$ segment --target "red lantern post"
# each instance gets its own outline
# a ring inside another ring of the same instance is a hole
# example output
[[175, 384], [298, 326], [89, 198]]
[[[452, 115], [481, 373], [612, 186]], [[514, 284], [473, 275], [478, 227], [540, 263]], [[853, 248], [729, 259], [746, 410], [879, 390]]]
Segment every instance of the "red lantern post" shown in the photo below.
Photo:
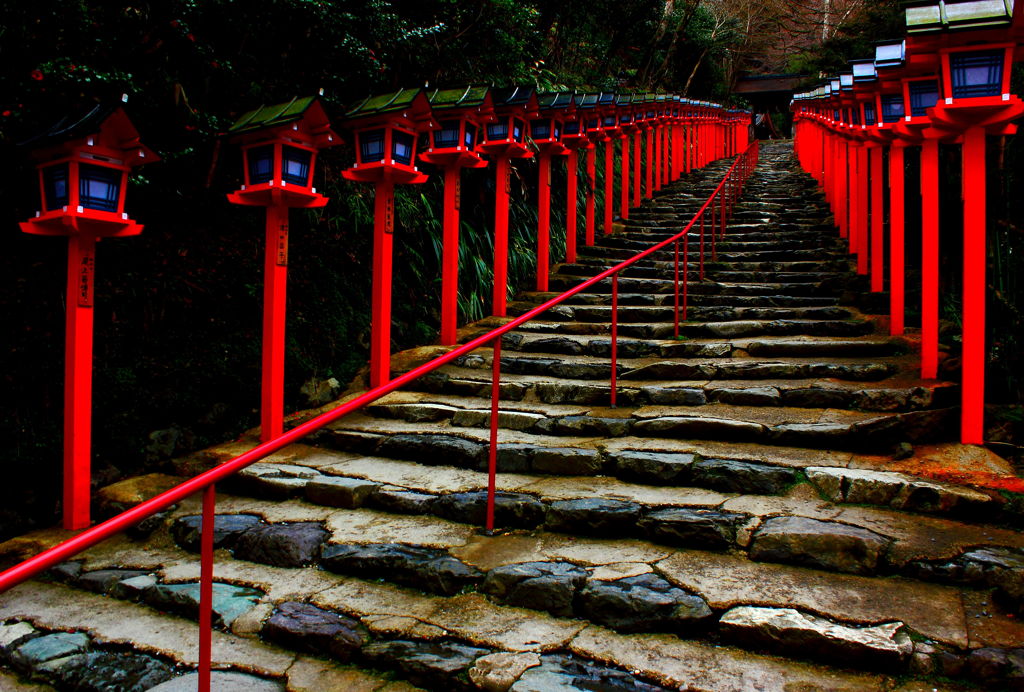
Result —
[[[562, 142], [566, 148], [567, 160], [567, 196], [566, 219], [566, 262], [574, 263], [576, 259], [578, 225], [577, 220], [578, 188], [578, 154], [581, 149], [585, 150], [592, 146], [586, 134], [585, 116], [575, 110], [571, 115], [567, 115], [567, 119], [563, 126], [563, 135]], [[574, 106], [581, 100], [582, 96], [577, 95], [574, 99]]]
[[403, 89], [396, 92], [367, 98], [349, 109], [346, 116], [355, 135], [356, 163], [342, 174], [348, 180], [371, 183], [375, 186], [374, 234], [371, 289], [372, 313], [370, 365], [370, 387], [377, 387], [387, 382], [390, 375], [390, 344], [394, 211], [394, 185], [399, 184], [413, 184], [425, 182], [427, 178], [416, 166], [417, 131], [425, 126], [429, 129], [437, 126], [430, 119], [429, 98], [419, 89]]
[[523, 87], [493, 91], [497, 119], [487, 126], [484, 140], [480, 147], [495, 162], [496, 176], [495, 213], [495, 251], [493, 273], [492, 313], [496, 316], [505, 316], [507, 299], [508, 245], [508, 231], [511, 158], [528, 158], [533, 155], [526, 142], [527, 120], [534, 117], [539, 106], [534, 89]]
[[567, 92], [544, 94], [539, 98], [540, 112], [538, 117], [530, 122], [531, 139], [538, 152], [538, 227], [536, 281], [536, 291], [547, 291], [550, 266], [550, 218], [551, 162], [552, 156], [561, 154], [568, 150], [561, 142], [566, 110], [570, 108], [574, 109], [573, 95]]
[[328, 200], [313, 188], [313, 173], [318, 149], [338, 143], [338, 137], [331, 131], [327, 114], [314, 96], [256, 109], [245, 114], [227, 131], [232, 140], [240, 144], [243, 150], [245, 184], [237, 191], [228, 195], [230, 203], [266, 207], [261, 398], [261, 440], [266, 441], [282, 435], [283, 429], [286, 292], [288, 257], [289, 207], [316, 208], [324, 206]]
[[631, 203], [630, 198], [630, 144], [631, 136], [636, 130], [633, 121], [633, 110], [631, 105], [632, 95], [620, 95], [617, 99], [618, 122], [621, 135], [621, 161], [620, 170], [621, 176], [620, 181], [620, 217], [624, 220], [628, 220]]
[[36, 235], [68, 237], [63, 462], [63, 528], [71, 530], [85, 528], [90, 524], [92, 370], [95, 246], [103, 238], [132, 236], [141, 233], [143, 226], [130, 219], [125, 211], [125, 192], [129, 173], [133, 167], [160, 159], [140, 142], [138, 133], [121, 108], [99, 105], [78, 119], [64, 118], [48, 131], [26, 143], [34, 146], [33, 158], [37, 161], [42, 207], [35, 217], [19, 224], [23, 232]]
[[614, 211], [614, 162], [615, 142], [622, 134], [618, 119], [618, 114], [616, 104], [617, 97], [614, 93], [604, 92], [599, 95], [598, 108], [601, 119], [602, 137], [605, 151], [604, 170], [604, 181], [605, 187], [603, 208], [604, 216], [604, 235], [610, 235], [613, 229]]
[[419, 160], [438, 166], [444, 174], [441, 318], [439, 341], [444, 345], [456, 344], [458, 313], [458, 282], [460, 231], [461, 175], [462, 168], [483, 168], [488, 165], [477, 153], [483, 124], [494, 120], [492, 100], [487, 86], [470, 86], [463, 88], [433, 91], [428, 97], [434, 118], [438, 121], [438, 128], [422, 133], [419, 148]]
[[595, 244], [596, 179], [596, 143], [603, 141], [602, 129], [601, 125], [602, 119], [597, 109], [600, 94], [594, 93], [577, 96], [576, 101], [582, 130], [587, 138], [587, 145], [579, 148], [586, 150], [585, 166], [586, 170], [584, 242], [587, 247]]

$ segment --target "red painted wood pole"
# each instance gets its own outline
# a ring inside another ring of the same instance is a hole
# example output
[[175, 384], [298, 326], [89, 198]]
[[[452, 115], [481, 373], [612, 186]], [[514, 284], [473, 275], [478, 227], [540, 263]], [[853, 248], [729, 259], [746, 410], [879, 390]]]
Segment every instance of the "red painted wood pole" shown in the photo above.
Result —
[[617, 403], [617, 344], [618, 322], [618, 283], [619, 273], [614, 273], [612, 279], [611, 333], [610, 396], [610, 406], [614, 408]]
[[536, 291], [547, 291], [550, 266], [550, 216], [551, 154], [542, 150], [538, 155], [538, 235], [536, 281]]
[[457, 166], [449, 166], [444, 169], [443, 217], [442, 280], [440, 341], [444, 345], [455, 345], [457, 338], [459, 245], [460, 217], [460, 187], [461, 169]]
[[510, 184], [510, 160], [502, 156], [498, 156], [495, 161], [496, 179], [495, 206], [495, 233], [493, 278], [492, 313], [496, 316], [505, 316], [507, 300], [508, 241], [509, 206]]
[[858, 264], [857, 268], [858, 274], [867, 275], [869, 271], [869, 253], [868, 194], [869, 190], [868, 148], [862, 145], [857, 147], [857, 187], [858, 213], [857, 217], [858, 225], [857, 235], [858, 243]]
[[95, 237], [87, 233], [69, 235], [67, 276], [64, 410], [63, 498], [62, 511], [64, 528], [72, 530], [87, 528], [90, 524], [91, 430], [94, 276], [95, 268]]
[[595, 217], [596, 175], [596, 145], [592, 145], [587, 149], [586, 156], [587, 186], [585, 192], [586, 196], [585, 219], [585, 244], [588, 246], [593, 246], [595, 241]]
[[496, 490], [496, 473], [498, 441], [500, 386], [501, 336], [497, 336], [492, 343], [492, 366], [491, 411], [489, 425], [488, 483], [485, 527], [488, 532], [494, 531], [495, 498]]
[[925, 140], [922, 145], [921, 160], [922, 230], [922, 315], [921, 348], [921, 376], [924, 380], [937, 378], [938, 358], [939, 273], [939, 179], [938, 140]]
[[613, 139], [607, 139], [605, 143], [604, 170], [604, 180], [605, 186], [603, 206], [604, 220], [604, 235], [610, 235], [613, 229], [614, 193], [614, 151], [615, 143]]
[[[679, 242], [678, 239], [674, 242], [674, 330], [673, 334], [675, 338], [679, 338], [679, 328], [680, 318], [679, 314], [680, 302], [680, 285], [679, 262]], [[684, 242], [689, 241], [684, 236]]]
[[203, 490], [201, 527], [200, 534], [200, 578], [199, 583], [200, 591], [199, 624], [198, 691], [210, 692], [211, 682], [212, 648], [213, 571], [216, 506], [215, 485], [209, 485]]
[[642, 186], [641, 184], [642, 166], [642, 150], [641, 132], [637, 129], [633, 134], [633, 206], [638, 208], [641, 204]]
[[646, 199], [653, 199], [653, 184], [654, 156], [654, 128], [652, 127], [646, 131], [645, 191], [644, 195]]
[[620, 208], [620, 216], [624, 221], [629, 219], [630, 197], [630, 188], [629, 184], [630, 170], [630, 136], [627, 134], [621, 138], [621, 170], [620, 191], [621, 195]]
[[662, 160], [664, 152], [663, 145], [663, 126], [659, 124], [653, 130], [654, 141], [653, 174], [653, 191], [659, 191], [662, 186], [661, 174], [662, 164]]
[[962, 400], [961, 442], [965, 444], [982, 444], [984, 440], [984, 421], [986, 314], [986, 258], [986, 136], [983, 127], [971, 126], [963, 135], [962, 177], [964, 190], [963, 287], [962, 351], [963, 355], [961, 392]]
[[860, 159], [859, 154], [859, 148], [852, 144], [848, 149], [846, 173], [846, 201], [849, 245], [851, 254], [858, 255], [860, 247], [858, 234], [860, 230], [859, 216], [861, 208], [859, 197], [860, 188], [858, 180], [859, 174], [858, 168]]
[[263, 328], [261, 409], [261, 441], [267, 441], [280, 436], [283, 431], [284, 379], [287, 276], [288, 252], [289, 211], [287, 207], [276, 205], [266, 207], [266, 237], [265, 242]]
[[391, 316], [392, 266], [394, 215], [394, 184], [389, 181], [382, 181], [375, 184], [375, 212], [371, 300], [372, 317], [371, 336], [370, 383], [371, 388], [385, 384], [390, 379], [390, 338]]
[[578, 174], [578, 151], [572, 148], [567, 154], [567, 196], [566, 219], [566, 263], [574, 263], [577, 258], [577, 202]]
[[905, 145], [901, 142], [895, 141], [890, 148], [889, 172], [890, 194], [890, 334], [896, 336], [904, 334], [905, 298], [905, 245], [904, 241], [905, 229], [905, 181], [904, 177]]
[[869, 149], [870, 162], [871, 236], [871, 248], [870, 255], [871, 279], [870, 287], [872, 292], [880, 292], [884, 290], [884, 278], [885, 274], [884, 259], [883, 194], [883, 149], [880, 145]]

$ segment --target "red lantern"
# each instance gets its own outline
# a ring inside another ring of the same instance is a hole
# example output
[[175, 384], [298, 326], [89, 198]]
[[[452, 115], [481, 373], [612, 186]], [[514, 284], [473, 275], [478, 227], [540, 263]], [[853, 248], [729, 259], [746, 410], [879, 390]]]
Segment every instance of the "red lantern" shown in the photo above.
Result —
[[416, 168], [417, 135], [420, 130], [437, 128], [437, 124], [431, 119], [429, 99], [420, 89], [402, 89], [396, 92], [370, 97], [349, 108], [346, 115], [355, 138], [356, 162], [342, 174], [348, 180], [373, 183], [375, 188], [374, 233], [372, 273], [372, 311], [370, 373], [370, 387], [384, 385], [390, 377], [391, 294], [394, 220], [394, 184], [423, 183], [428, 177]]
[[313, 182], [318, 150], [340, 143], [317, 97], [305, 97], [270, 106], [263, 106], [245, 114], [227, 131], [232, 140], [242, 145], [244, 182], [240, 189], [228, 195], [228, 200], [237, 205], [266, 207], [264, 262], [264, 284], [261, 407], [261, 440], [266, 441], [282, 435], [283, 427], [286, 297], [289, 233], [289, 208], [320, 208], [329, 200], [317, 192]]
[[484, 126], [495, 120], [492, 99], [487, 86], [471, 86], [463, 88], [433, 91], [429, 96], [433, 116], [438, 122], [438, 128], [421, 133], [419, 159], [441, 167], [444, 175], [441, 320], [440, 342], [445, 345], [455, 344], [457, 336], [457, 315], [461, 172], [462, 168], [485, 168], [487, 164], [478, 153]]
[[128, 174], [133, 167], [160, 159], [139, 141], [139, 135], [121, 107], [97, 105], [80, 118], [65, 118], [41, 135], [24, 143], [34, 146], [33, 157], [37, 162], [42, 208], [35, 217], [19, 224], [21, 230], [30, 234], [69, 237], [67, 282], [63, 469], [63, 526], [67, 529], [82, 529], [90, 524], [92, 360], [95, 245], [102, 238], [138, 235], [144, 227], [130, 219], [125, 211], [125, 196]]

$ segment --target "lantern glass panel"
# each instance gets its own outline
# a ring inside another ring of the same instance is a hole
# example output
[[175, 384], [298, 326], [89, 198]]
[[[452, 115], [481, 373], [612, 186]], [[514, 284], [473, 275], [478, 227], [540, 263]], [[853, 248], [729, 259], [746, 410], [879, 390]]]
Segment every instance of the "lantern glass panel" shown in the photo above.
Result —
[[891, 67], [901, 65], [905, 59], [905, 41], [886, 43], [876, 45], [875, 58], [876, 67]]
[[530, 123], [531, 137], [535, 140], [548, 140], [551, 136], [551, 132], [550, 121], [545, 119], [537, 120]]
[[520, 143], [523, 142], [524, 132], [524, 127], [525, 123], [521, 120], [517, 118], [513, 118], [513, 138], [515, 141]]
[[623, 114], [619, 116], [619, 120], [620, 124], [630, 124], [632, 120], [631, 114]]
[[900, 121], [904, 116], [904, 103], [901, 95], [897, 94], [885, 94], [881, 96], [882, 106], [882, 123], [894, 123]]
[[952, 91], [953, 98], [967, 98], [999, 95], [1002, 87], [1003, 67], [1005, 53], [1001, 50], [966, 53], [955, 53], [950, 56], [950, 64]]
[[851, 124], [859, 126], [861, 123], [860, 111], [858, 108], [854, 108], [850, 110], [851, 116]]
[[54, 210], [67, 205], [69, 200], [68, 180], [69, 174], [69, 166], [66, 162], [48, 167], [43, 169], [44, 201], [47, 210]]
[[909, 83], [910, 103], [912, 116], [922, 116], [926, 115], [926, 109], [935, 106], [939, 98], [938, 85], [938, 81], [918, 81]]
[[248, 169], [249, 183], [253, 185], [257, 184], [266, 183], [273, 179], [273, 167], [274, 149], [273, 145], [266, 145], [248, 149], [246, 155]]
[[992, 23], [996, 20], [1008, 20], [1010, 17], [1006, 3], [1002, 0], [978, 0], [956, 1], [946, 0], [945, 5], [946, 19], [948, 23], [959, 26], [970, 25], [984, 25]]
[[445, 120], [440, 122], [440, 129], [433, 131], [434, 146], [437, 148], [453, 148], [459, 146], [460, 134], [460, 127], [461, 121], [457, 120]]
[[565, 123], [564, 130], [564, 135], [570, 135], [574, 136], [580, 134], [580, 123], [577, 121], [570, 121]]
[[853, 73], [844, 73], [840, 75], [840, 82], [842, 90], [847, 90], [852, 89], [853, 85]]
[[877, 71], [873, 62], [869, 60], [865, 60], [851, 63], [852, 67], [853, 81], [870, 81], [875, 79], [877, 75]]
[[586, 127], [588, 131], [598, 131], [600, 128], [600, 122], [598, 118], [591, 118], [587, 120]]
[[607, 128], [612, 128], [616, 126], [616, 119], [614, 115], [605, 115], [603, 121], [603, 126]]
[[492, 123], [488, 124], [486, 130], [487, 139], [490, 141], [498, 141], [508, 139], [509, 128], [508, 125], [508, 119], [504, 118]]
[[874, 104], [870, 103], [864, 103], [864, 117], [865, 125], [872, 126], [876, 124], [876, 119], [875, 108]]
[[554, 133], [553, 139], [560, 142], [562, 135], [562, 129], [560, 124], [558, 121], [554, 121], [553, 129]]
[[397, 163], [405, 165], [410, 165], [412, 160], [414, 145], [414, 136], [410, 133], [398, 130], [393, 130], [392, 135], [392, 148], [393, 160]]
[[283, 181], [302, 186], [309, 186], [310, 170], [312, 152], [294, 147], [284, 146], [282, 153], [282, 165], [281, 176]]
[[465, 130], [463, 139], [465, 147], [468, 149], [473, 149], [477, 138], [476, 128], [467, 123]]
[[383, 129], [378, 129], [359, 133], [358, 137], [360, 144], [360, 162], [364, 164], [378, 162], [384, 160], [384, 147], [385, 133]]
[[90, 164], [79, 164], [79, 202], [83, 207], [105, 211], [116, 212], [118, 208], [118, 203], [122, 173], [118, 170]]

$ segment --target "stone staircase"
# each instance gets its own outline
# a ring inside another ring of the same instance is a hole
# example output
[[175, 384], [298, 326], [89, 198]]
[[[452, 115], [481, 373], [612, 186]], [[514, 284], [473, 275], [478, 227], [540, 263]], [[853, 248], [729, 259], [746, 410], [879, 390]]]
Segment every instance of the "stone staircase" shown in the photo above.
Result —
[[[582, 293], [503, 339], [496, 533], [483, 533], [492, 352], [482, 349], [244, 471], [218, 491], [214, 658], [218, 690], [664, 690], [843, 690], [1024, 689], [1024, 504], [1014, 492], [933, 480], [907, 471], [958, 468], [1012, 483], [1010, 466], [990, 453], [950, 442], [957, 428], [956, 385], [918, 380], [910, 341], [884, 337], [875, 320], [849, 306], [864, 283], [854, 276], [814, 185], [795, 167], [788, 144], [765, 145], [758, 169], [701, 281], [696, 261], [701, 239], [690, 238], [690, 316], [673, 338], [672, 254], [665, 252], [622, 273], [617, 408], [609, 407], [611, 282]], [[194, 690], [198, 497], [0, 597], [0, 689]], [[556, 269], [550, 285], [559, 292], [670, 235], [692, 216], [729, 164], [721, 161], [668, 187], [613, 234]], [[102, 506], [114, 512], [180, 481], [178, 476], [149, 476], [103, 489]], [[252, 447], [248, 438], [176, 462], [176, 474], [187, 477]], [[0, 545], [6, 560], [21, 558], [67, 536], [50, 530]], [[434, 346], [395, 357], [393, 370], [404, 371], [441, 350]], [[524, 293], [509, 308], [518, 315], [556, 294]], [[504, 322], [491, 318], [462, 330], [465, 341]]]

